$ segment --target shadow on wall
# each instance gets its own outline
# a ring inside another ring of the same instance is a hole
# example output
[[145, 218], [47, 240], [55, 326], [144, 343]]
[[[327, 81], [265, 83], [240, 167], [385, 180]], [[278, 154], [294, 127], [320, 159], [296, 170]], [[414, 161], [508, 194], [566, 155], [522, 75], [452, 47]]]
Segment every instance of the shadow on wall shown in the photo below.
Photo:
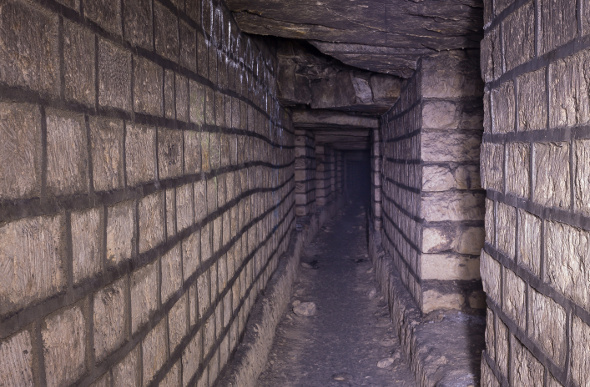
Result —
[[365, 205], [369, 206], [370, 196], [370, 188], [371, 184], [370, 175], [370, 155], [368, 151], [350, 151], [343, 153], [344, 164], [345, 184], [344, 190], [346, 199], [348, 201], [360, 202]]

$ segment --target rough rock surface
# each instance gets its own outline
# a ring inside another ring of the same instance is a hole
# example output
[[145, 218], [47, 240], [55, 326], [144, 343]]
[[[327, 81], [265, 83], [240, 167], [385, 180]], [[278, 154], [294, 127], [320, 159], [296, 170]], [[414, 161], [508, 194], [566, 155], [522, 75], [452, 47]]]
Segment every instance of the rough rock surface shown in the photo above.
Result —
[[483, 14], [482, 0], [425, 0], [421, 1], [397, 0], [382, 2], [371, 0], [344, 1], [340, 0], [295, 0], [278, 2], [266, 0], [226, 0], [227, 4], [242, 30], [249, 33], [307, 40], [324, 53], [355, 67], [391, 74], [407, 78], [414, 72], [418, 58], [425, 54], [445, 50], [479, 47]]

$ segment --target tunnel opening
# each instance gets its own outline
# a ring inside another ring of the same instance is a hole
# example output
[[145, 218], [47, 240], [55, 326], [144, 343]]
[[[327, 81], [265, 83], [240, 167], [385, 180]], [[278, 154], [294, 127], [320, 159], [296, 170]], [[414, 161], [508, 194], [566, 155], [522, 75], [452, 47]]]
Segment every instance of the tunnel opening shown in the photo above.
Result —
[[348, 151], [343, 153], [343, 158], [345, 161], [344, 169], [345, 173], [345, 178], [344, 189], [346, 199], [350, 202], [358, 203], [369, 209], [371, 198], [371, 178], [370, 155], [369, 151]]

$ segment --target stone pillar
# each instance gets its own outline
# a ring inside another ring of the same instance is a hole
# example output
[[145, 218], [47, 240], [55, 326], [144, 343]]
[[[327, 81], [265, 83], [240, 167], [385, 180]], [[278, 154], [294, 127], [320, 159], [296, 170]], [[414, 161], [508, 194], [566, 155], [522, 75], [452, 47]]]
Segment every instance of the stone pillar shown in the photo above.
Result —
[[322, 144], [316, 144], [315, 150], [316, 162], [316, 181], [316, 201], [318, 206], [324, 206], [327, 202], [327, 196], [325, 176], [325, 146]]
[[384, 243], [398, 265], [402, 279], [420, 306], [421, 310], [426, 313], [439, 308], [470, 310], [484, 307], [479, 271], [479, 253], [483, 244], [484, 195], [479, 184], [479, 151], [481, 140], [483, 108], [480, 101], [483, 90], [477, 69], [477, 56], [462, 52], [450, 52], [423, 59], [413, 78], [407, 81], [399, 101], [381, 120], [383, 154], [383, 189]]
[[381, 149], [380, 128], [372, 129], [371, 158], [371, 178], [372, 188], [371, 199], [374, 223], [373, 226], [376, 231], [381, 231], [382, 224], [381, 191], [381, 172], [382, 164]]

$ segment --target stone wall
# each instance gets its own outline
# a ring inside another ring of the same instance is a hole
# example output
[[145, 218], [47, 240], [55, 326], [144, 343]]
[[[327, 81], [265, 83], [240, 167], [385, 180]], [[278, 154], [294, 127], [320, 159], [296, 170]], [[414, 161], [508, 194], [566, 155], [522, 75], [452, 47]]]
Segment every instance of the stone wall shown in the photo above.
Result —
[[486, 239], [481, 271], [488, 304], [486, 339], [487, 346], [482, 363], [482, 385], [491, 386], [508, 383], [512, 385], [581, 386], [589, 385], [590, 303], [588, 288], [590, 282], [588, 241], [590, 237], [589, 197], [590, 163], [590, 106], [588, 94], [588, 66], [590, 62], [589, 19], [590, 11], [585, 2], [566, 1], [489, 1], [485, 1], [485, 36], [482, 42], [482, 76], [486, 81], [484, 134], [482, 152], [482, 182], [487, 191], [486, 208]]
[[[446, 53], [422, 59], [414, 76], [404, 83], [399, 101], [382, 117], [379, 137], [382, 144], [382, 214], [384, 247], [393, 258], [404, 283], [424, 313], [437, 309], [457, 309], [470, 310], [484, 308], [479, 272], [479, 255], [483, 242], [484, 196], [479, 183], [479, 154], [482, 126], [482, 85], [477, 71], [478, 61], [471, 52], [460, 51]], [[373, 152], [377, 163], [379, 150], [374, 147]]]
[[237, 344], [256, 296], [263, 289], [285, 248], [294, 223], [294, 136], [289, 117], [279, 108], [275, 89], [276, 59], [269, 48], [240, 33], [223, 5], [209, 1], [127, 0], [100, 1], [56, 0], [31, 1], [9, 0], [0, 3], [0, 249], [0, 380], [9, 385], [145, 385], [149, 384], [212, 386]]
[[316, 174], [315, 139], [312, 131], [309, 131], [297, 129], [295, 132], [295, 179], [296, 183], [295, 194], [296, 206], [295, 210], [297, 216], [306, 216], [314, 213], [316, 206]]

